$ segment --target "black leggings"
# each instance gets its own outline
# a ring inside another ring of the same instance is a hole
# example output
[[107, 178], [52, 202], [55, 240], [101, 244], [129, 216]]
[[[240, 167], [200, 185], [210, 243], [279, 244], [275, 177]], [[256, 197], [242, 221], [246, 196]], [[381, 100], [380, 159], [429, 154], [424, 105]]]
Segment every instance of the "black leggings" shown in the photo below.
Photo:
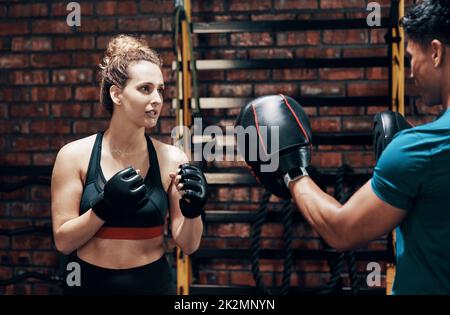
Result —
[[166, 295], [175, 294], [175, 286], [172, 275], [172, 271], [165, 256], [149, 264], [139, 267], [124, 269], [113, 269], [103, 268], [86, 262], [82, 260], [76, 255], [71, 255], [68, 261], [64, 279], [63, 294], [68, 295], [90, 295], [94, 294], [119, 295], [131, 294], [138, 295]]

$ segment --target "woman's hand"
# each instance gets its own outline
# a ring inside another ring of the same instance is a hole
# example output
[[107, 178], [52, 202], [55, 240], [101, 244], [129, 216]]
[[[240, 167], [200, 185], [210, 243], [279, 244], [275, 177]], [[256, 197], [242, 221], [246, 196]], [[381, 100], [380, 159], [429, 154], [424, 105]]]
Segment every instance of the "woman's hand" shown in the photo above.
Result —
[[202, 214], [204, 205], [206, 204], [207, 198], [207, 183], [203, 173], [199, 168], [186, 162], [185, 164], [180, 165], [176, 172], [169, 173], [171, 180], [171, 185], [174, 185], [181, 196], [179, 203], [182, 214], [187, 218], [196, 218]]

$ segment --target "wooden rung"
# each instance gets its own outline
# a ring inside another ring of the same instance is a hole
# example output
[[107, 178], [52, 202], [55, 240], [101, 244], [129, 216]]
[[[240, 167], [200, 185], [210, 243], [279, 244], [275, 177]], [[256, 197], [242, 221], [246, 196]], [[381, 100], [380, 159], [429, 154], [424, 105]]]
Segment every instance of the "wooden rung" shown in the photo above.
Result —
[[[372, 145], [373, 141], [373, 136], [371, 132], [353, 132], [331, 133], [324, 133], [314, 133], [312, 137], [314, 145]], [[212, 136], [208, 135], [194, 135], [192, 140], [193, 144], [200, 143], [207, 143], [213, 141], [217, 142], [214, 144], [218, 147], [231, 146], [236, 146], [236, 141], [235, 136], [231, 135], [217, 135], [213, 138]]]
[[[351, 97], [317, 97], [299, 96], [294, 97], [303, 107], [319, 106], [342, 107], [355, 107], [378, 106], [388, 106], [392, 100], [387, 96], [373, 96]], [[201, 97], [199, 99], [200, 109], [227, 109], [240, 108], [247, 104], [255, 98], [221, 97]], [[177, 105], [176, 99], [172, 99], [172, 107], [175, 109]], [[196, 107], [195, 100], [191, 99], [191, 105], [194, 109]], [[405, 102], [409, 103], [409, 97], [405, 97]]]
[[[226, 109], [239, 108], [243, 106], [252, 100], [251, 98], [242, 98], [220, 97], [214, 97], [208, 98], [199, 98], [200, 108], [203, 109]], [[176, 104], [176, 99], [172, 99], [172, 107], [176, 109], [177, 102]], [[191, 98], [191, 105], [194, 109], [195, 105], [195, 100]]]
[[[348, 29], [364, 29], [369, 28], [366, 19], [340, 19], [328, 20], [323, 19], [319, 20], [299, 20], [277, 21], [265, 21], [257, 22], [253, 21], [249, 22], [243, 21], [213, 22], [193, 23], [193, 33], [198, 34], [225, 33], [248, 32], [280, 32], [305, 30]], [[388, 18], [381, 18], [381, 26], [374, 26], [377, 28], [386, 28], [388, 25]]]
[[236, 144], [236, 137], [232, 135], [221, 135], [213, 137], [214, 136], [206, 135], [195, 135], [191, 138], [194, 144], [199, 143], [205, 143], [209, 142], [214, 141], [216, 142], [216, 146], [222, 147], [225, 146], [235, 146]]
[[222, 185], [226, 184], [233, 185], [237, 184], [246, 185], [253, 185], [257, 184], [257, 182], [253, 176], [251, 174], [247, 173], [205, 173], [205, 176], [207, 180], [208, 184]]
[[[205, 217], [207, 223], [232, 223], [237, 222], [254, 223], [256, 216], [256, 211], [247, 211], [225, 210], [206, 210]], [[279, 211], [267, 211], [266, 222], [283, 222], [283, 214]], [[294, 222], [304, 222], [305, 220], [298, 211], [292, 213], [292, 217]], [[277, 207], [281, 208], [281, 204]]]
[[[235, 170], [231, 172], [225, 173], [205, 173], [208, 184], [213, 185], [249, 185], [254, 186], [259, 184], [247, 169], [243, 169], [239, 171]], [[331, 186], [335, 184], [336, 176], [336, 170], [331, 171], [324, 171], [319, 174], [312, 175], [313, 179], [319, 184], [325, 186]], [[371, 174], [365, 173], [356, 173], [347, 175], [347, 184], [361, 185], [371, 178]]]
[[[190, 289], [190, 295], [215, 295], [219, 296], [228, 295], [254, 295], [261, 294], [256, 287], [252, 286], [232, 285], [199, 284], [191, 284]], [[321, 290], [325, 289], [325, 287], [292, 287], [288, 289], [290, 294], [297, 294], [320, 293]], [[359, 289], [358, 294], [361, 295], [384, 295], [385, 292], [384, 288], [366, 288], [364, 287]], [[349, 287], [344, 287], [340, 289], [342, 295], [352, 294], [352, 289]], [[280, 287], [270, 287], [271, 292], [276, 295], [280, 293]], [[335, 295], [338, 292], [334, 292]]]
[[[367, 57], [343, 58], [313, 58], [291, 59], [253, 59], [249, 60], [225, 59], [218, 59], [196, 60], [196, 67], [198, 71], [209, 70], [222, 70], [245, 69], [287, 69], [310, 68], [314, 69], [321, 68], [344, 68], [367, 67], [389, 67], [389, 59], [386, 57]], [[177, 70], [177, 61], [173, 61], [172, 66], [172, 70]]]
[[[241, 249], [234, 249], [226, 248], [228, 249], [214, 248], [200, 248], [190, 257], [194, 260], [199, 259], [213, 258], [222, 259], [251, 259], [252, 252], [247, 248]], [[295, 259], [318, 260], [331, 259], [336, 257], [339, 253], [332, 249], [293, 249], [293, 256]], [[387, 259], [388, 255], [388, 250], [376, 250], [362, 249], [354, 251], [355, 257], [356, 260], [367, 261], [383, 261]], [[260, 249], [260, 258], [277, 259], [283, 259], [285, 254], [283, 250], [273, 249]]]

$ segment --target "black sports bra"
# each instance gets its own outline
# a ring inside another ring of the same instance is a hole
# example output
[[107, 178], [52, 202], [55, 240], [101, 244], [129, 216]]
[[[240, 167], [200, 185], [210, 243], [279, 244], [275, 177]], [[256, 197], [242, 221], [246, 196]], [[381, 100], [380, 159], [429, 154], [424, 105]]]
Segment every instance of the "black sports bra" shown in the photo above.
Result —
[[[150, 166], [144, 181], [148, 191], [147, 193], [149, 200], [145, 206], [134, 214], [129, 216], [124, 219], [110, 221], [105, 223], [95, 236], [102, 238], [125, 239], [140, 239], [151, 238], [162, 234], [166, 213], [169, 203], [167, 194], [162, 185], [158, 161], [156, 151], [150, 138], [146, 134], [147, 145], [149, 154]], [[80, 203], [80, 216], [90, 209], [91, 201], [99, 195], [103, 190], [106, 180], [100, 166], [102, 142], [104, 131], [98, 133], [92, 150], [85, 183], [82, 196]]]

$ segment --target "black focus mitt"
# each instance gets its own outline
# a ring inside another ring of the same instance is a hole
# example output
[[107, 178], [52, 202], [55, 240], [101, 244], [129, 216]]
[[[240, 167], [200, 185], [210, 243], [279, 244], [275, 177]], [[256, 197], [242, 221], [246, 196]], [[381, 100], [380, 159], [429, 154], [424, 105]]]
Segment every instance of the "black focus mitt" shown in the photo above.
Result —
[[310, 165], [312, 140], [312, 134], [309, 120], [302, 106], [293, 98], [281, 94], [263, 96], [253, 100], [242, 108], [236, 122], [236, 127], [240, 127], [237, 136], [237, 144], [239, 152], [243, 155], [246, 162], [254, 175], [265, 188], [277, 196], [286, 199], [292, 198], [287, 183], [295, 177], [307, 175], [306, 168]]
[[384, 150], [392, 140], [397, 132], [406, 129], [414, 127], [399, 113], [391, 111], [385, 111], [376, 114], [374, 119], [373, 138], [373, 143], [374, 155], [377, 162], [381, 155]]

